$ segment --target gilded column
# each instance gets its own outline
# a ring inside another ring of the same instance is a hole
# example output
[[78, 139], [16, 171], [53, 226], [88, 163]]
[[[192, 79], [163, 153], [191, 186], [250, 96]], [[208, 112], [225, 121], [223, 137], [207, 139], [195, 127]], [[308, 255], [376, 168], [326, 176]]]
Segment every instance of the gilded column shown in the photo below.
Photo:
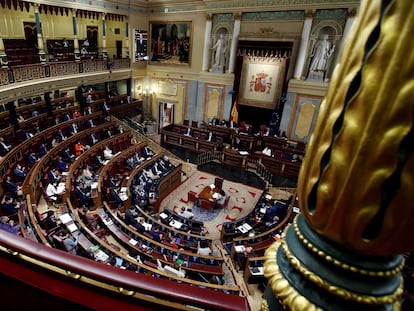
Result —
[[45, 54], [43, 39], [41, 26], [40, 21], [39, 8], [40, 4], [34, 2], [35, 19], [37, 35], [38, 55], [39, 53], [40, 62], [42, 63], [46, 63], [46, 52]]
[[360, 10], [351, 29], [319, 113], [314, 133], [310, 141], [298, 181], [298, 194], [299, 204], [302, 212], [285, 232], [281, 242], [273, 244], [266, 252], [265, 274], [269, 283], [262, 309], [279, 310], [284, 307], [291, 310], [399, 310], [403, 284], [400, 272], [404, 264], [401, 253], [414, 251], [414, 211], [413, 207], [414, 197], [414, 53], [412, 47], [412, 34], [414, 30], [414, 7], [411, 0], [366, 1], [361, 1]]
[[235, 65], [237, 49], [238, 38], [240, 33], [241, 16], [242, 15], [238, 13], [234, 15], [234, 27], [232, 39], [230, 54], [228, 72], [233, 74]]
[[210, 49], [211, 38], [212, 22], [212, 18], [211, 14], [207, 14], [206, 19], [205, 30], [205, 34], [204, 49], [203, 56], [202, 71], [208, 71], [209, 67]]
[[305, 61], [307, 48], [310, 35], [313, 17], [313, 12], [311, 11], [307, 11], [302, 31], [301, 39], [298, 54], [296, 65], [295, 64], [294, 78], [299, 80], [305, 78], [303, 75], [303, 68]]

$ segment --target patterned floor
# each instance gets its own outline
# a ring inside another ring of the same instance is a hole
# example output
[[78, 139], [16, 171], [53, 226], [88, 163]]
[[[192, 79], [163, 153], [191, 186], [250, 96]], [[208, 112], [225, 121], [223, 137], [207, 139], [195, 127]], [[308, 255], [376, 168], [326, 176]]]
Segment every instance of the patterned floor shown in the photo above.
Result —
[[216, 176], [200, 171], [195, 171], [190, 177], [185, 180], [182, 184], [163, 200], [160, 206], [160, 211], [167, 207], [176, 211], [183, 206], [187, 208], [193, 208], [196, 219], [204, 222], [207, 232], [214, 239], [219, 238], [222, 223], [228, 221], [234, 221], [248, 214], [254, 208], [262, 193], [262, 190], [242, 184], [225, 180], [223, 184], [223, 189], [230, 198], [227, 208], [220, 210], [207, 211], [196, 208], [191, 202], [187, 202], [187, 195], [189, 190], [199, 193], [204, 187], [213, 183]]

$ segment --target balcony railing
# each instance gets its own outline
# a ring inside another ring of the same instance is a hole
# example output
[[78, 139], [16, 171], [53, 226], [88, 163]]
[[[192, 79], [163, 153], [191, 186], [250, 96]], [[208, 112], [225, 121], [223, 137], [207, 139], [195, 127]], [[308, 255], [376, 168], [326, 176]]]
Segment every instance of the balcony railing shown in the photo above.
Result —
[[105, 71], [110, 69], [113, 70], [130, 68], [130, 59], [125, 58], [123, 59], [112, 59], [109, 66], [108, 61], [103, 59], [98, 59], [78, 61], [61, 62], [41, 64], [33, 64], [8, 68], [0, 68], [0, 86], [3, 86], [11, 84], [39, 79], [86, 73]]

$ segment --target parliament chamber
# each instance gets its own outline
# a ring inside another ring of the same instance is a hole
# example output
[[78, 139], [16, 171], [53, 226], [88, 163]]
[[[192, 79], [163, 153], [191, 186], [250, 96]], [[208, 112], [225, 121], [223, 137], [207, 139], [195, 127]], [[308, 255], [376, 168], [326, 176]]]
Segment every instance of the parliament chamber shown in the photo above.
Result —
[[[345, 40], [357, 33], [369, 42], [367, 34], [355, 26], [372, 19], [378, 21], [404, 9], [391, 0], [379, 6], [358, 1], [197, 1], [177, 0], [155, 1], [51, 1], [47, 2], [0, 0], [0, 135], [0, 199], [0, 287], [6, 308], [101, 310], [246, 310], [410, 310], [414, 304], [412, 245], [405, 229], [410, 227], [409, 190], [399, 195], [410, 184], [412, 160], [412, 121], [401, 116], [394, 121], [411, 125], [411, 129], [384, 133], [383, 138], [394, 137], [390, 148], [368, 165], [357, 166], [378, 147], [364, 135], [375, 127], [352, 136], [357, 126], [376, 124], [371, 118], [378, 110], [356, 109], [351, 102], [363, 102], [365, 75], [357, 76], [344, 96], [336, 100], [352, 80], [339, 81], [340, 70], [355, 72], [342, 55], [346, 51], [362, 70], [371, 63], [355, 61]], [[395, 210], [406, 216], [401, 228], [389, 236], [398, 244], [387, 241], [382, 233], [397, 225]], [[384, 160], [388, 158], [394, 170], [386, 176]], [[359, 19], [359, 13], [371, 10], [376, 12]], [[383, 34], [379, 26], [371, 40]], [[401, 83], [413, 77], [408, 72]], [[372, 107], [382, 107], [379, 99]], [[352, 180], [360, 171], [360, 181]], [[372, 181], [382, 175], [385, 181]], [[383, 127], [391, 126], [384, 118]]]

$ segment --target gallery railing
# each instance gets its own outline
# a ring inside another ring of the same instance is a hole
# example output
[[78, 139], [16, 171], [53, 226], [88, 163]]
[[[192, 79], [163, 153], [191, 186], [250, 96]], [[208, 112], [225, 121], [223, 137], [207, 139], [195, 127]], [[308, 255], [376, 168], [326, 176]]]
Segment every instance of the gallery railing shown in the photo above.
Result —
[[62, 76], [104, 71], [109, 70], [125, 69], [130, 68], [130, 59], [126, 58], [121, 59], [115, 59], [111, 60], [111, 67], [108, 66], [108, 61], [103, 59], [97, 59], [78, 61], [61, 62], [41, 64], [33, 64], [0, 69], [0, 86], [39, 79]]
[[246, 297], [232, 296], [230, 300], [227, 294], [211, 290], [207, 295], [205, 289], [190, 285], [173, 282], [95, 262], [92, 260], [66, 253], [14, 235], [3, 231], [0, 237], [0, 266], [5, 268], [1, 272], [10, 277], [23, 282], [30, 286], [35, 291], [41, 290], [53, 296], [77, 303], [93, 309], [108, 310], [124, 309], [133, 310], [192, 310], [196, 309], [217, 310], [250, 310]]

